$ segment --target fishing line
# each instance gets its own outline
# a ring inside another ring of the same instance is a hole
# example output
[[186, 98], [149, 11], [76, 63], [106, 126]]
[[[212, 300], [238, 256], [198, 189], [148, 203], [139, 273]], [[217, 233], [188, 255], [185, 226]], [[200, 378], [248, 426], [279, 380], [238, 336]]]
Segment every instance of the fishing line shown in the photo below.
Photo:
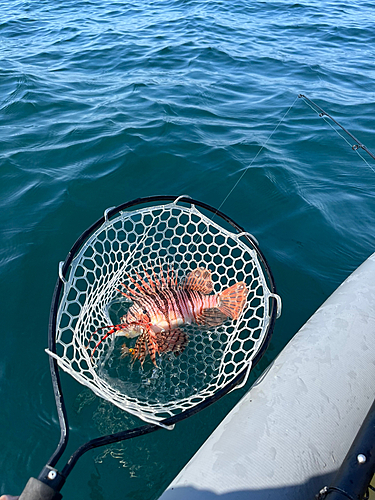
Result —
[[[254, 157], [248, 165], [244, 170], [238, 179], [220, 204], [219, 206], [210, 218], [212, 222], [219, 213], [221, 209], [230, 196], [237, 187], [260, 154], [267, 145], [270, 140], [274, 134], [283, 122], [287, 116], [294, 106], [299, 96], [297, 96], [291, 105], [286, 111], [274, 128], [271, 133], [266, 140], [262, 145]], [[252, 234], [243, 232], [245, 235], [258, 245], [258, 241]], [[192, 243], [196, 244], [197, 240], [195, 239]], [[201, 237], [202, 235], [205, 233], [201, 233]], [[195, 237], [198, 238], [198, 235]]]
[[274, 134], [283, 122], [295, 104], [299, 97], [297, 96], [291, 106], [287, 110], [282, 117], [273, 130], [269, 136], [260, 148], [248, 166], [244, 170], [241, 175], [219, 206], [217, 210], [219, 211], [236, 188], [246, 174], [249, 169], [266, 146]]

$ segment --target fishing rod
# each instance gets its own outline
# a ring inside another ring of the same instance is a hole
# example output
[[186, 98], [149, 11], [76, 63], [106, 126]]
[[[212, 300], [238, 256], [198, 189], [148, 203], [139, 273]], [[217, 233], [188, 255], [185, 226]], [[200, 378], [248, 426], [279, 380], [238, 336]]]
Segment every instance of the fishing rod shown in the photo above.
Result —
[[317, 112], [320, 117], [327, 117], [345, 132], [349, 136], [356, 142], [351, 147], [354, 151], [358, 151], [358, 149], [362, 149], [367, 153], [375, 160], [375, 155], [360, 141], [350, 132], [344, 127], [334, 118], [319, 106], [313, 101], [303, 94], [299, 94], [297, 98], [302, 98], [305, 102], [309, 104], [312, 109]]

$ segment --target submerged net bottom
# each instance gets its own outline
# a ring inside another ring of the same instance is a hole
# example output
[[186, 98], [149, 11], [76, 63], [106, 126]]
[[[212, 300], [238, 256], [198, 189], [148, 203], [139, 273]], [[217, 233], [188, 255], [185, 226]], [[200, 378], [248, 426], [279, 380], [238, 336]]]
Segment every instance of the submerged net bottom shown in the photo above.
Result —
[[[64, 370], [99, 396], [146, 421], [156, 423], [165, 418], [175, 415], [200, 403], [226, 385], [249, 365], [262, 344], [270, 323], [269, 302], [270, 292], [255, 250], [239, 236], [215, 223], [194, 206], [186, 207], [173, 203], [121, 213], [112, 219], [108, 220], [87, 239], [72, 262], [62, 295], [57, 318], [56, 353], [50, 353]], [[142, 368], [138, 360], [133, 361], [130, 355], [121, 357], [121, 347], [134, 348], [137, 338], [127, 338], [113, 334], [103, 341], [94, 352], [94, 347], [108, 330], [102, 328], [108, 325], [118, 325], [132, 303], [118, 291], [124, 284], [131, 285], [131, 278], [138, 282], [154, 272], [158, 276], [172, 270], [177, 282], [181, 284], [189, 273], [199, 267], [209, 269], [213, 283], [213, 294], [217, 294], [238, 282], [245, 282], [248, 292], [240, 317], [236, 320], [229, 319], [215, 327], [200, 326], [194, 323], [180, 326], [188, 338], [182, 353], [166, 352], [157, 357], [157, 368], [147, 356]]]

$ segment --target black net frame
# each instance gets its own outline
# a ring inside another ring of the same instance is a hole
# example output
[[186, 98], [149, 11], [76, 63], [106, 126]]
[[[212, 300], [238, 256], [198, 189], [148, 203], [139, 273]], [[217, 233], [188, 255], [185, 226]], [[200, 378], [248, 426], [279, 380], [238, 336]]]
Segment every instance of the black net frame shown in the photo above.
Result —
[[[170, 428], [175, 424], [197, 413], [215, 402], [247, 379], [248, 372], [247, 367], [243, 370], [223, 388], [196, 406], [161, 421], [162, 425], [151, 423], [132, 429], [94, 439], [82, 445], [71, 456], [60, 473], [55, 467], [65, 450], [69, 439], [69, 432], [67, 412], [64, 400], [58, 364], [54, 357], [49, 356], [49, 361], [53, 388], [60, 427], [60, 439], [56, 449], [41, 472], [38, 479], [51, 487], [58, 493], [80, 456], [91, 449], [150, 433], [164, 427]], [[48, 348], [51, 353], [56, 353], [56, 323], [64, 280], [72, 261], [84, 242], [88, 238], [107, 220], [119, 212], [136, 206], [175, 201], [177, 197], [168, 195], [139, 198], [106, 210], [103, 216], [82, 233], [70, 250], [65, 260], [60, 266], [60, 271], [53, 294], [50, 313], [48, 333]], [[205, 203], [185, 196], [178, 197], [180, 203], [194, 204], [227, 223], [245, 238], [255, 250], [264, 270], [269, 289], [273, 295], [277, 296], [276, 287], [272, 273], [266, 259], [254, 238], [228, 216]], [[274, 297], [270, 302], [270, 321], [261, 345], [252, 361], [252, 368], [259, 362], [268, 346], [273, 332], [275, 321], [279, 314], [277, 301]]]

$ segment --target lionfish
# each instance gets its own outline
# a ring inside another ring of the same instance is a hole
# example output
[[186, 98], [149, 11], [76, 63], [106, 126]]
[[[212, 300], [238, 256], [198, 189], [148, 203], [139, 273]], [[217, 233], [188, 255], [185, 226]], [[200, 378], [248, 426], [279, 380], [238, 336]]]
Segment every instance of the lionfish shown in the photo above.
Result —
[[157, 354], [172, 352], [178, 355], [183, 351], [187, 342], [187, 335], [180, 327], [185, 324], [195, 323], [207, 327], [217, 327], [229, 318], [236, 320], [244, 308], [248, 291], [244, 282], [238, 282], [219, 293], [211, 294], [213, 287], [211, 272], [207, 269], [199, 267], [188, 274], [180, 285], [172, 272], [167, 272], [165, 277], [161, 269], [159, 278], [152, 268], [153, 277], [144, 270], [146, 278], [145, 280], [136, 272], [139, 282], [130, 276], [133, 287], [122, 284], [123, 290], [118, 290], [122, 295], [133, 302], [126, 315], [121, 318], [119, 324], [102, 327], [97, 330], [109, 329], [92, 351], [91, 359], [100, 343], [113, 333], [131, 338], [138, 337], [134, 349], [129, 349], [125, 343], [122, 347], [122, 357], [128, 354], [132, 355], [134, 361], [138, 358], [142, 367], [148, 353], [155, 367]]

